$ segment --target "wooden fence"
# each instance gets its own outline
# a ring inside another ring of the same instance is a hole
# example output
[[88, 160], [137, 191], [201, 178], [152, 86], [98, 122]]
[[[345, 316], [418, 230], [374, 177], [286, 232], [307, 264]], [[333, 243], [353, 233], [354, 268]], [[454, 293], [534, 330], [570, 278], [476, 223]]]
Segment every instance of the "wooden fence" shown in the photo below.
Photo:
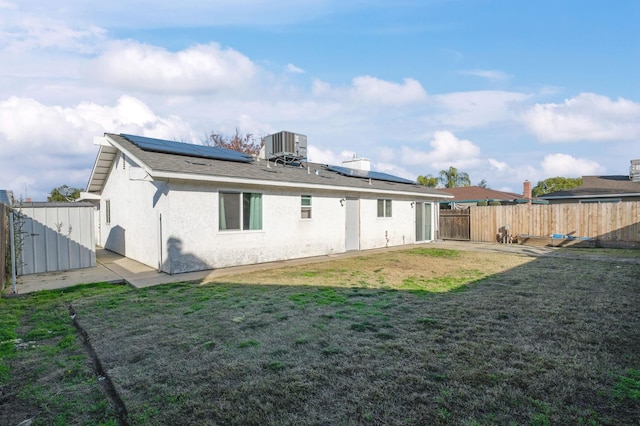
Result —
[[523, 235], [539, 237], [548, 237], [556, 234], [579, 238], [586, 237], [606, 242], [619, 242], [640, 243], [640, 200], [631, 202], [535, 205], [476, 206], [470, 207], [470, 215], [471, 241], [486, 242], [495, 242], [500, 228], [508, 225], [513, 235]]
[[454, 240], [470, 240], [470, 213], [468, 209], [462, 210], [440, 210], [439, 215], [439, 220], [440, 238]]

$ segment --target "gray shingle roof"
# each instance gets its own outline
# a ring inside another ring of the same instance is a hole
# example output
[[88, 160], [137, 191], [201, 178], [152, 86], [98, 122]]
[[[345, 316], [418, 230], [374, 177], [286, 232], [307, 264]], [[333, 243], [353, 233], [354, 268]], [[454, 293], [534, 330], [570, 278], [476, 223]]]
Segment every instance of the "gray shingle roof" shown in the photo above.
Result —
[[636, 195], [640, 194], [640, 182], [631, 181], [627, 175], [613, 175], [609, 176], [582, 176], [583, 182], [581, 186], [569, 190], [557, 191], [543, 195], [539, 198], [572, 198], [602, 196], [613, 196]]
[[467, 201], [475, 201], [488, 199], [493, 200], [511, 200], [523, 198], [523, 195], [514, 193], [499, 191], [487, 188], [476, 186], [469, 186], [465, 187], [448, 188], [441, 190], [455, 196], [452, 200], [446, 200], [449, 201], [454, 201], [458, 202]]
[[143, 150], [120, 135], [114, 134], [104, 134], [119, 145], [134, 158], [142, 162], [141, 166], [151, 169], [154, 175], [169, 174], [173, 173], [182, 175], [188, 179], [190, 174], [194, 180], [217, 177], [244, 180], [254, 180], [258, 183], [264, 185], [272, 182], [276, 185], [282, 182], [297, 184], [301, 187], [318, 185], [335, 187], [336, 189], [355, 190], [372, 190], [400, 192], [410, 192], [419, 195], [444, 198], [449, 195], [438, 190], [414, 183], [410, 184], [365, 179], [358, 177], [349, 177], [327, 170], [326, 165], [315, 163], [303, 163], [303, 167], [286, 166], [263, 160], [246, 163], [209, 159], [166, 153], [153, 152]]

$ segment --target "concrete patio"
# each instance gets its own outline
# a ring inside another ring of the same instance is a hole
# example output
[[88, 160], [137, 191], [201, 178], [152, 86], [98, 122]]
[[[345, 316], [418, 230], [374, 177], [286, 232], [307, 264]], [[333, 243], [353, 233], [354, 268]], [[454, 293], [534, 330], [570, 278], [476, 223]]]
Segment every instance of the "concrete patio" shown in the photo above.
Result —
[[[462, 250], [497, 252], [506, 252], [530, 256], [543, 256], [552, 254], [555, 249], [547, 247], [538, 247], [457, 241], [439, 241], [430, 243], [399, 246], [361, 251], [351, 251], [339, 254], [298, 259], [201, 271], [170, 275], [113, 252], [100, 248], [96, 248], [96, 267], [81, 269], [19, 276], [16, 283], [17, 294], [24, 294], [36, 291], [59, 289], [76, 285], [101, 282], [114, 283], [125, 283], [136, 288], [142, 288], [157, 285], [188, 281], [205, 281], [216, 277], [246, 273], [289, 266], [322, 262], [343, 257], [363, 256], [369, 254], [420, 247], [433, 247]], [[8, 294], [12, 292], [11, 283], [7, 283], [6, 290]]]

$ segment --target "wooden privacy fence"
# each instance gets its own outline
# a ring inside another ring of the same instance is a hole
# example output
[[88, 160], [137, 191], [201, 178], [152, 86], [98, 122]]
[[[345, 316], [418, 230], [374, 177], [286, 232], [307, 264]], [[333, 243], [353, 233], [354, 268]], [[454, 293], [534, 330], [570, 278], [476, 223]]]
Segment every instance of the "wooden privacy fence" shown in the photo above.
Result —
[[462, 210], [439, 210], [439, 220], [440, 238], [444, 239], [459, 240], [470, 240], [470, 213], [468, 209]]
[[607, 242], [640, 242], [640, 200], [631, 202], [535, 205], [474, 206], [470, 208], [470, 217], [471, 241], [486, 242], [495, 242], [500, 228], [507, 225], [514, 236], [519, 235], [549, 237], [555, 234], [577, 238], [590, 238]]

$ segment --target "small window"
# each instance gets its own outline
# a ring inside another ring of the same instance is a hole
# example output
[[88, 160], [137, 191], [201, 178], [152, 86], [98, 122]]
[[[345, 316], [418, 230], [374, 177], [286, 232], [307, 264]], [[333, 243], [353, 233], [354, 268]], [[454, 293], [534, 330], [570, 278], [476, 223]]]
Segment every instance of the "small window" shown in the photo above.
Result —
[[388, 199], [378, 199], [377, 202], [377, 216], [380, 217], [392, 217], [392, 200]]
[[105, 203], [105, 221], [108, 226], [111, 222], [111, 221], [110, 200], [106, 200]]
[[311, 195], [302, 195], [301, 198], [301, 218], [304, 219], [311, 219], [312, 217], [312, 199]]
[[262, 230], [262, 194], [258, 193], [232, 193], [220, 192], [219, 197], [219, 230]]

